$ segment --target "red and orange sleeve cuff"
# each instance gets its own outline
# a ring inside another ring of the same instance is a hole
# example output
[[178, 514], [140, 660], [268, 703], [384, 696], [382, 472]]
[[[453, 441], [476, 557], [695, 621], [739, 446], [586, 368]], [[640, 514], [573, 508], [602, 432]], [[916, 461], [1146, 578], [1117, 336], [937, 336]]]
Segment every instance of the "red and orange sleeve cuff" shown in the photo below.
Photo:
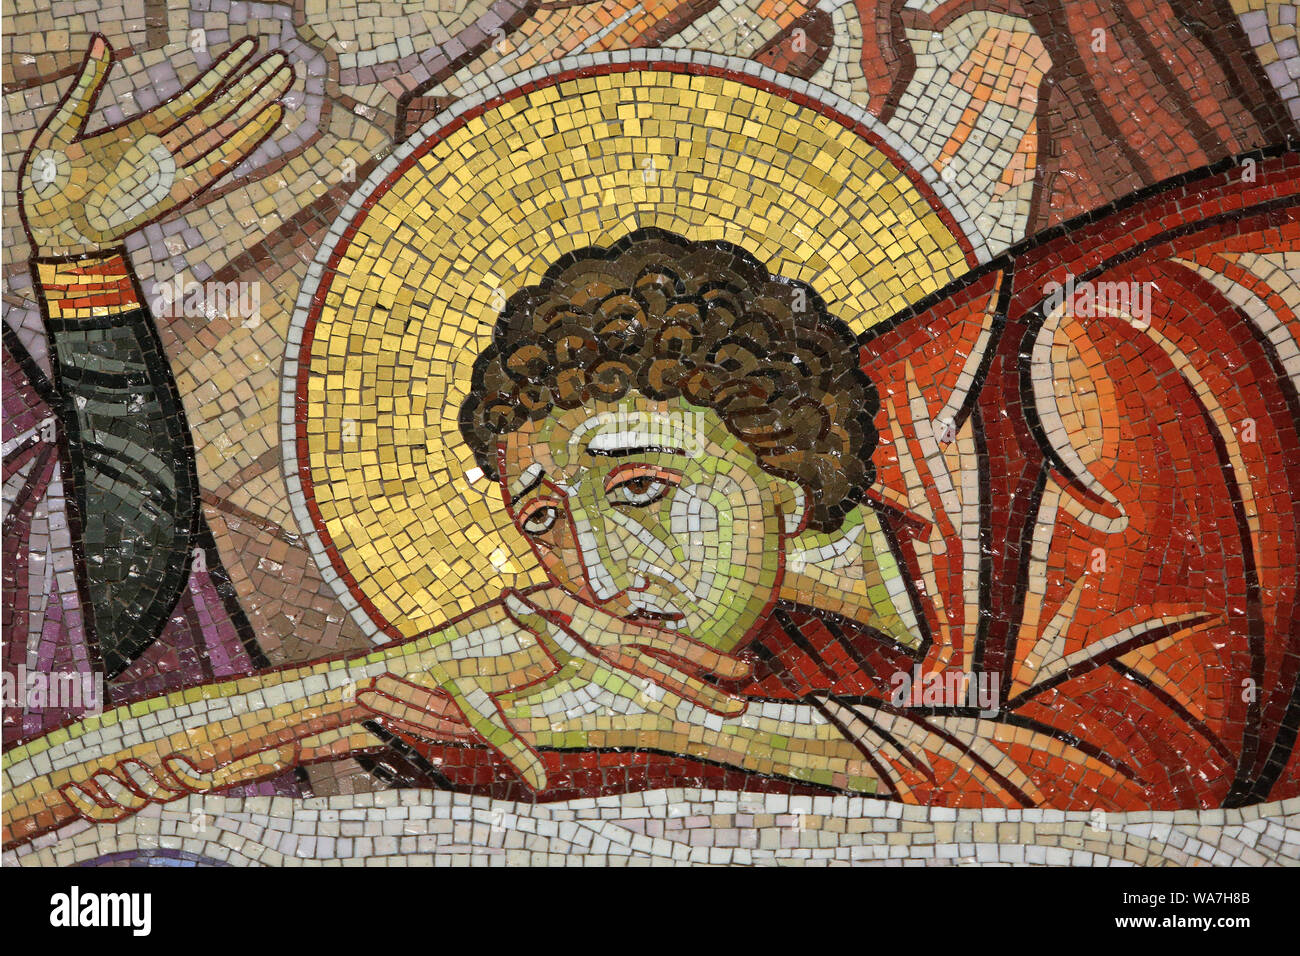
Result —
[[76, 260], [36, 261], [35, 268], [38, 285], [47, 305], [49, 317], [53, 319], [73, 320], [81, 318], [101, 318], [138, 309], [142, 306], [124, 254], [115, 253], [107, 255]]

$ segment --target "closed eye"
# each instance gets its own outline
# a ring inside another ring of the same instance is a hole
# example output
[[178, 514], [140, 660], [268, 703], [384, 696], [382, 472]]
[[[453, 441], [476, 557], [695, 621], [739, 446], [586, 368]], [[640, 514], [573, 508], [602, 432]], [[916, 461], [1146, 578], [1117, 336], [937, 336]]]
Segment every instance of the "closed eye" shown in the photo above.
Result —
[[644, 464], [629, 464], [616, 469], [606, 480], [605, 489], [608, 500], [615, 506], [645, 507], [660, 500], [680, 483], [681, 476], [672, 470]]

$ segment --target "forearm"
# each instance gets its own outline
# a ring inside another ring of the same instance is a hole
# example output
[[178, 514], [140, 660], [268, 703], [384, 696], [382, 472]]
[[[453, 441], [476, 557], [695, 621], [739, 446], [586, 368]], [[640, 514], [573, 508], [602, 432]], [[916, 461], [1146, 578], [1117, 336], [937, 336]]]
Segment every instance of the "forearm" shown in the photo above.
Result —
[[193, 553], [197, 513], [194, 456], [178, 390], [156, 331], [123, 251], [75, 260], [34, 260], [33, 269], [43, 303], [61, 405], [59, 412], [66, 445], [75, 514], [84, 555], [84, 582], [90, 624], [108, 676], [116, 675], [156, 638], [187, 582]]
[[[164, 765], [175, 756], [202, 770], [228, 769], [264, 754], [265, 772], [254, 766], [244, 779], [255, 780], [299, 763], [340, 756], [377, 743], [361, 726], [375, 715], [357, 704], [358, 691], [383, 674], [423, 674], [449, 654], [459, 630], [452, 626], [352, 656], [270, 670], [244, 677], [191, 687], [122, 706], [35, 739], [4, 753], [4, 845], [27, 841], [76, 817], [79, 813], [62, 791], [70, 785], [98, 786], [100, 773], [124, 781], [123, 762], [139, 763], [164, 780], [174, 779], [175, 770]], [[153, 798], [162, 802], [180, 796], [188, 785], [181, 780], [175, 793]], [[506, 666], [498, 678], [507, 683], [520, 677]], [[481, 612], [485, 617], [497, 610], [495, 601]], [[227, 785], [217, 780], [211, 790]]]
[[301, 747], [307, 734], [322, 734], [367, 720], [370, 715], [355, 704], [356, 685], [384, 671], [386, 664], [363, 658], [298, 666], [183, 690], [116, 708], [6, 751], [4, 758], [4, 845], [23, 842], [77, 817], [77, 811], [64, 797], [61, 789], [71, 784], [95, 784], [95, 776], [103, 771], [122, 779], [122, 763], [131, 760], [164, 775], [166, 758], [179, 755], [196, 767], [220, 767], [252, 755], [273, 750], [279, 745]]
[[[862, 793], [876, 793], [880, 777], [856, 745], [809, 706], [752, 701], [744, 715], [725, 719], [666, 694], [659, 699], [644, 693], [630, 695], [610, 692], [598, 682], [582, 678], [540, 688], [506, 706], [505, 715], [520, 734], [538, 749], [649, 749], [680, 754], [763, 774], [782, 776]], [[797, 719], [792, 719], [791, 708], [798, 708]]]

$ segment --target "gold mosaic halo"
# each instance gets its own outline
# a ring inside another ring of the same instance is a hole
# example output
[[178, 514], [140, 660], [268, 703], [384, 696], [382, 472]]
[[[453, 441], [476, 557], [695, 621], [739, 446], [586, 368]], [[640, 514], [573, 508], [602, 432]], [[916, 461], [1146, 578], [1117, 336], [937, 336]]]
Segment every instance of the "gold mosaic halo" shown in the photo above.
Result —
[[962, 237], [957, 221], [969, 221], [942, 185], [915, 172], [923, 163], [854, 106], [805, 84], [806, 94], [781, 88], [789, 80], [744, 60], [717, 69], [709, 55], [661, 51], [643, 63], [620, 63], [589, 56], [549, 65], [548, 74], [516, 76], [509, 89], [471, 96], [427, 125], [370, 177], [332, 229], [304, 286], [294, 315], [285, 366], [282, 418], [288, 479], [295, 514], [327, 578], [375, 642], [418, 634], [496, 595], [502, 587], [539, 584], [545, 577], [458, 433], [457, 416], [476, 360], [506, 299], [564, 254], [592, 245], [608, 246], [638, 228], [656, 226], [696, 240], [720, 239], [741, 245], [776, 273], [809, 282], [848, 325], [861, 332], [949, 282], [988, 255]]

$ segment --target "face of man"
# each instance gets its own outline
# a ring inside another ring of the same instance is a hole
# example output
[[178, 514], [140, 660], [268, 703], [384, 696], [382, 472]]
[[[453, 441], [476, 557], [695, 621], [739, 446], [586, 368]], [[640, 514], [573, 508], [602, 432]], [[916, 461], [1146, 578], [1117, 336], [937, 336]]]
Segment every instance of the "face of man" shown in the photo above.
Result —
[[764, 472], [749, 447], [730, 433], [717, 413], [681, 402], [652, 402], [633, 390], [621, 401], [554, 413], [504, 437], [500, 445], [502, 490], [507, 509], [553, 580], [580, 598], [618, 616], [677, 630], [720, 651], [737, 646], [774, 598], [780, 583], [785, 537], [797, 532], [804, 511], [800, 486]]

